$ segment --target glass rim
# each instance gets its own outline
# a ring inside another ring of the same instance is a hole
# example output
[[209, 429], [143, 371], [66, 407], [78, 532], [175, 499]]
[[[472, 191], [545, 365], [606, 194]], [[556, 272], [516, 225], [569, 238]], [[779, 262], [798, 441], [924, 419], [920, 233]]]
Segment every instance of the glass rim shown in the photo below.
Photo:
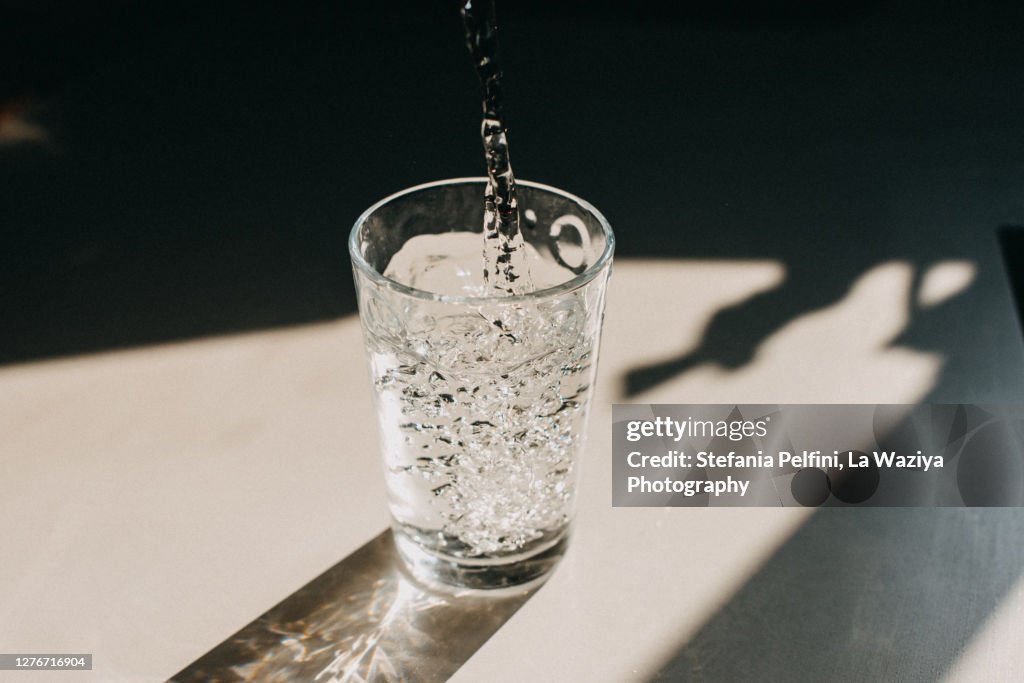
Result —
[[387, 196], [367, 208], [356, 220], [350, 232], [348, 243], [349, 252], [355, 268], [377, 284], [385, 286], [398, 292], [418, 299], [437, 302], [473, 305], [501, 303], [514, 303], [550, 297], [569, 292], [588, 284], [610, 263], [614, 251], [615, 237], [610, 224], [601, 212], [588, 202], [575, 195], [555, 187], [531, 181], [517, 180], [517, 184], [550, 193], [575, 203], [596, 218], [606, 237], [604, 249], [598, 258], [582, 272], [570, 279], [553, 286], [518, 295], [470, 296], [441, 294], [409, 286], [385, 276], [370, 265], [360, 252], [358, 235], [361, 227], [373, 213], [388, 203], [407, 195], [441, 186], [464, 184], [486, 184], [487, 177], [462, 177], [434, 181], [409, 187]]

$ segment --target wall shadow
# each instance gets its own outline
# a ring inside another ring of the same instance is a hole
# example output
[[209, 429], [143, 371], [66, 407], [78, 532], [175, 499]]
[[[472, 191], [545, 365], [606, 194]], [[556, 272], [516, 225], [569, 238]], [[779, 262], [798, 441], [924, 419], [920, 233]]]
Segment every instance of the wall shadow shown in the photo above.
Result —
[[[115, 1], [94, 15], [57, 2], [43, 9], [21, 8], [3, 22], [4, 49], [23, 69], [10, 100], [0, 102], [0, 316], [4, 330], [0, 364], [330, 319], [356, 311], [346, 243], [348, 230], [362, 209], [393, 190], [425, 180], [416, 163], [432, 153], [414, 139], [399, 144], [395, 136], [407, 126], [394, 89], [423, 104], [421, 110], [443, 135], [447, 120], [475, 129], [472, 72], [463, 74], [468, 107], [463, 116], [442, 117], [420, 63], [399, 66], [395, 60], [401, 49], [432, 54], [435, 67], [460, 73], [467, 64], [456, 23], [449, 28], [449, 50], [434, 47], [435, 35], [417, 30], [424, 13], [323, 2], [273, 10], [230, 1], [214, 7], [188, 2], [174, 9], [146, 9]], [[374, 51], [393, 61], [382, 68], [401, 74], [390, 80], [360, 65]], [[17, 133], [31, 124], [36, 135], [19, 143]], [[468, 145], [464, 156], [476, 160], [475, 147]]]
[[1024, 531], [1024, 511], [1016, 509], [825, 509], [818, 510], [701, 629], [651, 675], [651, 681], [847, 681], [884, 680], [928, 683], [940, 679], [1024, 572], [1024, 547], [1015, 541]]
[[285, 599], [168, 680], [175, 682], [226, 683], [253, 680], [315, 680], [319, 676], [333, 680], [398, 680], [420, 682], [445, 681], [537, 591], [537, 587], [496, 598], [478, 593], [458, 595], [431, 591], [412, 581], [406, 574], [389, 531], [385, 531]]
[[[0, 132], [30, 123], [46, 137], [19, 143], [0, 135], [0, 282], [0, 364], [328, 319], [355, 313], [355, 302], [345, 242], [350, 223], [368, 204], [401, 187], [443, 177], [480, 174], [477, 91], [455, 14], [423, 3], [310, 3], [261, 9], [230, 1], [211, 8], [195, 3], [150, 13], [116, 1], [95, 15], [55, 3], [46, 10], [21, 9], [4, 23], [4, 50], [23, 67], [0, 103]], [[703, 361], [735, 368], [747, 362], [764, 339], [794, 317], [837, 301], [857, 277], [884, 260], [905, 259], [921, 271], [943, 258], [971, 259], [982, 265], [976, 286], [942, 308], [918, 312], [901, 342], [948, 355], [951, 375], [985, 374], [987, 366], [965, 341], [990, 315], [1005, 281], [986, 267], [992, 262], [991, 228], [1007, 210], [1016, 182], [1006, 151], [1024, 146], [1013, 105], [1024, 103], [1018, 87], [1017, 23], [1000, 8], [949, 7], [943, 13], [890, 3], [847, 3], [841, 12], [818, 14], [804, 2], [730, 3], [727, 12], [706, 18], [700, 5], [689, 4], [662, 26], [628, 4], [603, 3], [589, 15], [527, 2], [502, 7], [508, 105], [518, 176], [559, 185], [596, 202], [617, 228], [619, 257], [775, 259], [788, 269], [784, 285], [716, 315], [700, 349], [655, 366], [639, 366], [625, 381], [632, 395]], [[32, 104], [3, 109], [14, 97]]]

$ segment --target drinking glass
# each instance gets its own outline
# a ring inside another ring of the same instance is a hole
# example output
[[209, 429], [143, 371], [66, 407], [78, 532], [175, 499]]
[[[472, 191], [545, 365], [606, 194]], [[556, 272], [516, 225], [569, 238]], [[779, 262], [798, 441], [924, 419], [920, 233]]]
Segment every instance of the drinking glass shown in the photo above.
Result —
[[565, 553], [569, 536], [594, 379], [614, 238], [607, 220], [589, 203], [559, 189], [525, 181], [517, 182], [521, 228], [530, 256], [535, 289], [514, 296], [468, 284], [482, 268], [484, 177], [440, 181], [406, 189], [373, 205], [356, 220], [349, 241], [366, 352], [369, 362], [394, 536], [400, 555], [417, 579], [472, 589], [501, 589], [543, 579]]

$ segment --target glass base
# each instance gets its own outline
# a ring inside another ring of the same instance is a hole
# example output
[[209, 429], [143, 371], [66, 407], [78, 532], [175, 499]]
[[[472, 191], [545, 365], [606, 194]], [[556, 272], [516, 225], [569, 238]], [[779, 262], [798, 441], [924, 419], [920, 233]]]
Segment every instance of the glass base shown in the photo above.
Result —
[[543, 582], [565, 553], [568, 546], [569, 534], [568, 530], [546, 544], [523, 555], [497, 559], [491, 558], [478, 560], [438, 555], [427, 550], [410, 538], [400, 529], [394, 529], [394, 538], [399, 554], [416, 580], [434, 587], [495, 591], [503, 589], [528, 589]]

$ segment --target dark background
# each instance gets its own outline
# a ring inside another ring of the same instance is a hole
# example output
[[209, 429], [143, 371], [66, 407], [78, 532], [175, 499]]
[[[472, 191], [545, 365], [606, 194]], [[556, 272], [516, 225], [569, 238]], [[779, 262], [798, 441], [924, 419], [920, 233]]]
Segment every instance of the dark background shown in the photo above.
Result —
[[[861, 274], [887, 259], [906, 260], [922, 272], [937, 260], [967, 259], [979, 264], [979, 277], [967, 292], [935, 308], [912, 311], [910, 327], [895, 343], [941, 352], [949, 358], [933, 398], [971, 402], [1020, 390], [1020, 358], [988, 352], [992, 340], [1018, 339], [1004, 266], [1023, 262], [1017, 225], [1024, 223], [1024, 12], [1018, 3], [777, 2], [587, 3], [499, 2], [511, 156], [518, 176], [559, 186], [593, 201], [611, 219], [619, 241], [618, 258], [778, 259], [788, 267], [785, 285], [716, 316], [699, 351], [661, 366], [639, 368], [626, 379], [629, 391], [640, 391], [699, 361], [741, 367], [764, 338], [796, 315], [837, 302]], [[0, 363], [334, 318], [355, 311], [345, 238], [352, 221], [368, 204], [403, 187], [440, 178], [482, 174], [478, 89], [462, 38], [456, 3], [258, 3], [4, 2], [0, 6], [0, 132], [17, 122], [35, 127], [29, 138], [0, 134]]]

